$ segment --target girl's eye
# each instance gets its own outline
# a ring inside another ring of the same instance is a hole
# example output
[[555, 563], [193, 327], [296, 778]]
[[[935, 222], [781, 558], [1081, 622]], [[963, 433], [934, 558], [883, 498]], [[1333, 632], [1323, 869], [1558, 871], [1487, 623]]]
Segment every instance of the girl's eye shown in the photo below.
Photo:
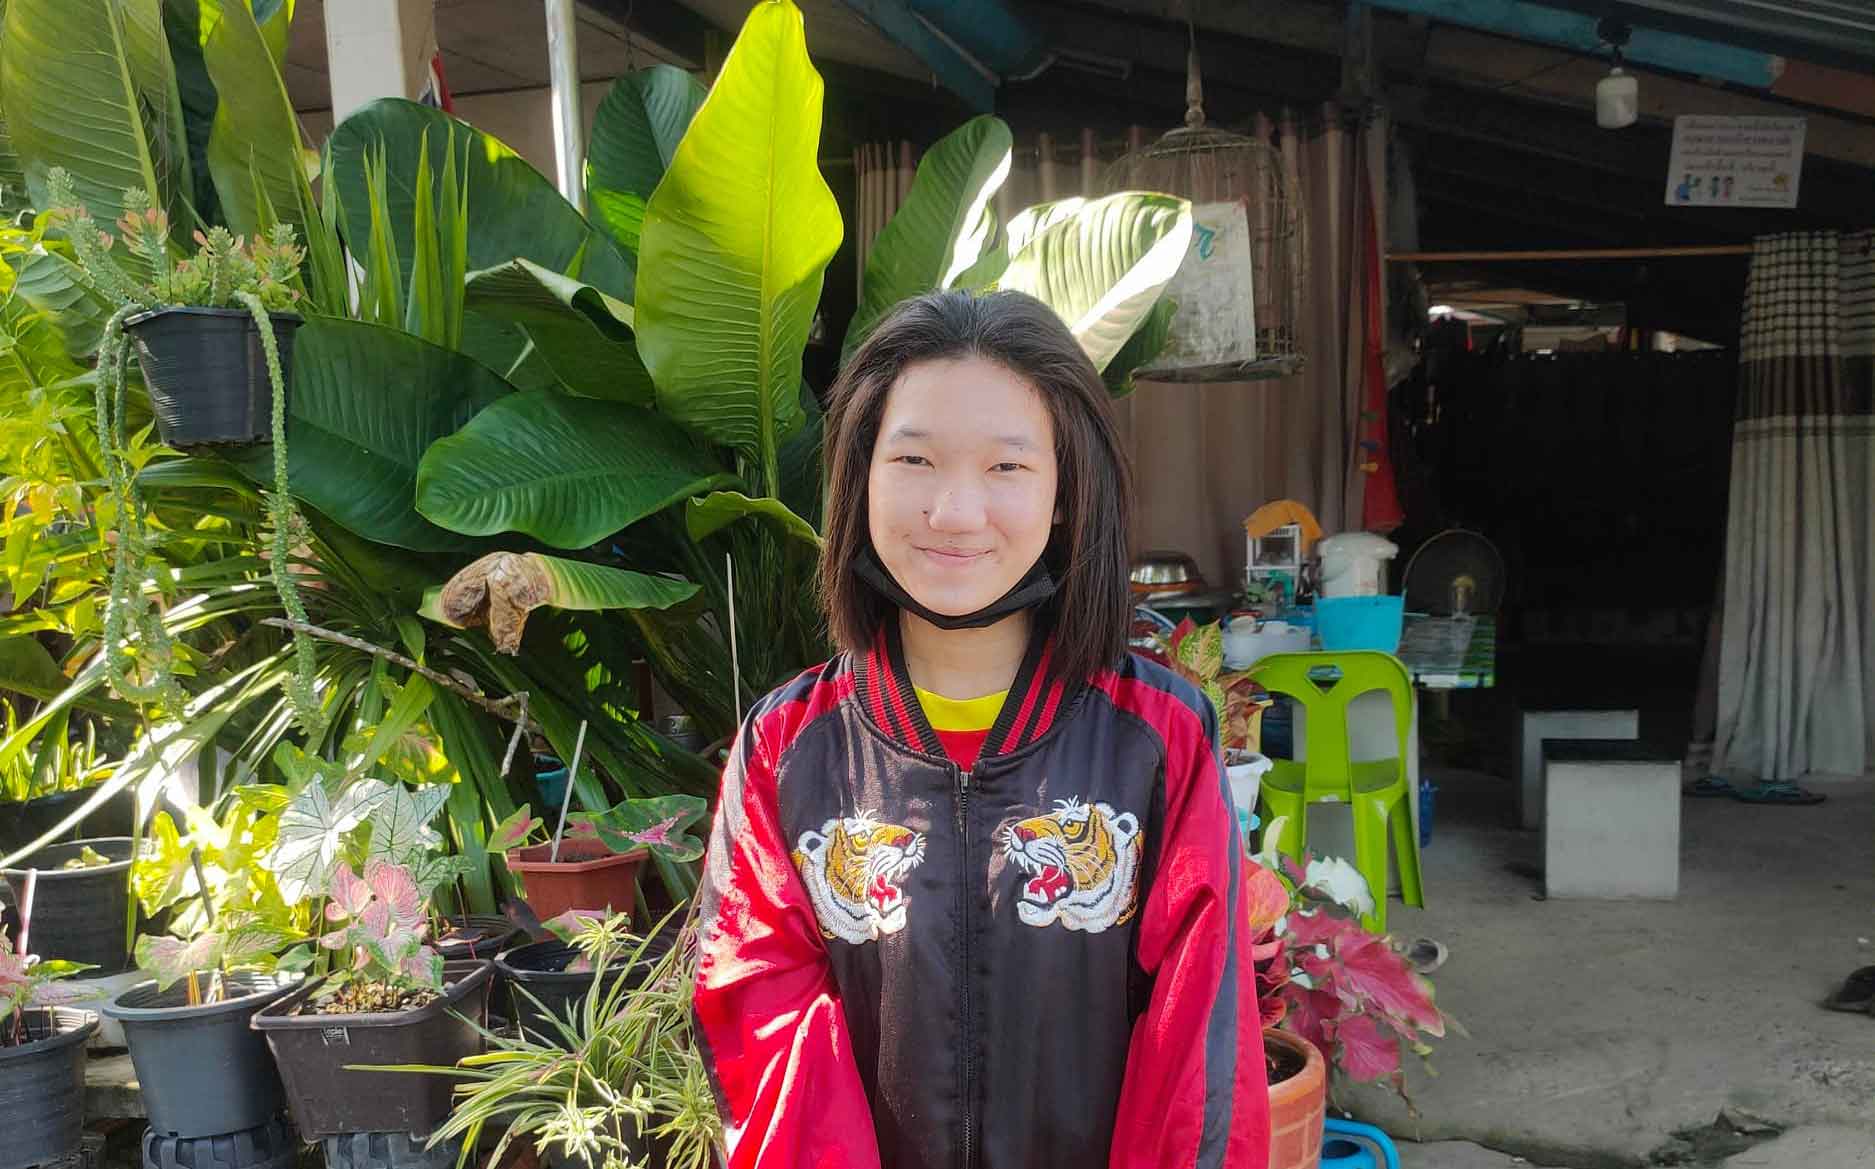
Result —
[[991, 470], [1002, 473], [1017, 472], [1025, 469], [1023, 464], [1012, 462], [1003, 462], [995, 465]]
[[924, 456], [910, 455], [900, 455], [893, 461], [913, 466], [930, 466], [929, 462]]

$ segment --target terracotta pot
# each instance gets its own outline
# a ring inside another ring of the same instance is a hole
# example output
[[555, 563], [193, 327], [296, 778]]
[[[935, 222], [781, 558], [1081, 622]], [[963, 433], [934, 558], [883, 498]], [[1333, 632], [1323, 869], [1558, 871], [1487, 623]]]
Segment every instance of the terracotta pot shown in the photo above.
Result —
[[547, 922], [569, 909], [603, 910], [609, 907], [614, 912], [631, 913], [635, 906], [637, 875], [649, 853], [644, 848], [621, 854], [611, 852], [603, 842], [592, 839], [562, 842], [557, 861], [551, 860], [551, 843], [516, 849], [508, 854], [508, 868], [522, 881], [524, 898], [540, 921]]
[[1265, 1046], [1270, 1049], [1283, 1048], [1304, 1059], [1302, 1070], [1287, 1079], [1269, 1085], [1271, 1136], [1268, 1169], [1318, 1169], [1322, 1152], [1326, 1097], [1326, 1064], [1320, 1052], [1310, 1043], [1286, 1031], [1270, 1028], [1264, 1031]]

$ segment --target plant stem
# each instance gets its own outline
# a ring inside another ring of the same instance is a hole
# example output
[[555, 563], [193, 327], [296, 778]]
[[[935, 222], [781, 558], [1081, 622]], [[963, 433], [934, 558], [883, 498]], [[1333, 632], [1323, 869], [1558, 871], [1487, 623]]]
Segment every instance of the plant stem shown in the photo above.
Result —
[[[259, 624], [306, 634], [386, 659], [418, 674], [482, 708], [504, 719], [513, 719], [529, 733], [542, 733], [541, 726], [526, 715], [525, 691], [505, 699], [491, 699], [463, 685], [451, 677], [425, 666], [403, 655], [365, 640], [308, 623], [285, 618], [265, 618]], [[518, 705], [521, 718], [516, 719], [515, 709]]]

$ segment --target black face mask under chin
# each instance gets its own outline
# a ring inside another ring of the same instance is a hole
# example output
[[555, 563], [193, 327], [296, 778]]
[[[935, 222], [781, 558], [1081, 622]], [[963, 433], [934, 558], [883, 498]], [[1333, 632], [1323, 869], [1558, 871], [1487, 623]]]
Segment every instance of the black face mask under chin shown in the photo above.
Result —
[[1056, 586], [1044, 562], [1040, 560], [1001, 598], [974, 612], [955, 616], [935, 613], [920, 603], [902, 588], [878, 559], [874, 550], [869, 547], [854, 560], [853, 572], [881, 595], [899, 607], [944, 630], [974, 629], [990, 626], [1011, 615], [1043, 603], [1053, 596]]

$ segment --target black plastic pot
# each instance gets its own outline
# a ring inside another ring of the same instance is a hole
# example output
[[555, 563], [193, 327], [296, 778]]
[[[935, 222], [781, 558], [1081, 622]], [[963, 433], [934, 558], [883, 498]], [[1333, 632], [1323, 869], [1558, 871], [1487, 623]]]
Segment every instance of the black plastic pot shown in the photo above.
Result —
[[[28, 941], [32, 952], [46, 959], [62, 959], [96, 966], [97, 977], [131, 968], [131, 956], [126, 945], [127, 914], [130, 908], [128, 873], [134, 844], [129, 837], [90, 838], [37, 851], [26, 864], [37, 871]], [[89, 847], [113, 863], [92, 868], [68, 870], [59, 867]], [[23, 904], [26, 868], [4, 870], [16, 904]]]
[[84, 1080], [87, 1042], [99, 1025], [94, 1012], [61, 1008], [36, 1008], [22, 1012], [28, 1042], [17, 1046], [0, 1046], [0, 1118], [4, 1118], [5, 1139], [0, 1141], [0, 1169], [16, 1169], [58, 1161], [77, 1147], [83, 1128]]
[[[0, 802], [0, 856], [6, 855], [35, 841], [95, 794], [94, 789], [87, 788], [75, 791], [61, 792], [20, 803]], [[135, 792], [127, 786], [81, 820], [77, 828], [66, 833], [66, 840], [82, 836], [98, 837], [129, 836], [134, 822]]]
[[302, 1139], [363, 1132], [429, 1133], [449, 1115], [453, 1082], [451, 1076], [351, 1069], [360, 1066], [420, 1064], [447, 1067], [482, 1049], [481, 1037], [472, 1020], [485, 1020], [491, 965], [483, 961], [463, 977], [448, 983], [443, 996], [420, 1008], [400, 1012], [363, 1014], [293, 1014], [321, 985], [315, 982], [263, 1008], [250, 1024], [267, 1038], [284, 1083], [291, 1112]]
[[447, 917], [443, 930], [438, 935], [434, 946], [446, 961], [492, 959], [512, 945], [522, 930], [500, 914], [472, 914]]
[[102, 1008], [104, 1014], [122, 1023], [152, 1130], [161, 1135], [190, 1138], [228, 1134], [259, 1127], [274, 1118], [284, 1106], [283, 1088], [263, 1036], [249, 1026], [255, 1013], [293, 990], [298, 983], [265, 975], [236, 973], [225, 978], [229, 1000], [203, 1006], [188, 1006], [186, 984], [179, 983], [160, 991], [152, 980], [128, 989]]
[[454, 1169], [461, 1155], [463, 1138], [459, 1137], [444, 1141], [434, 1148], [427, 1147], [427, 1134], [359, 1132], [323, 1138], [321, 1142], [327, 1169]]
[[[271, 441], [272, 394], [261, 336], [246, 308], [168, 307], [134, 315], [124, 321], [125, 332], [134, 340], [160, 434], [165, 444], [185, 450]], [[286, 391], [291, 393], [292, 347], [294, 332], [303, 322], [296, 314], [274, 313], [270, 315]]]
[[[567, 970], [582, 954], [572, 945], [556, 940], [521, 945], [498, 956], [495, 965], [511, 992], [509, 1015], [524, 1031], [542, 1039], [558, 1041], [559, 1032], [549, 1019], [565, 1019], [571, 1006], [594, 989], [596, 972]], [[622, 978], [629, 990], [641, 985], [656, 962], [668, 952], [673, 941], [667, 933], [651, 938], [640, 961], [629, 966], [618, 964], [608, 969], [607, 990]]]
[[282, 1116], [252, 1129], [200, 1138], [185, 1138], [161, 1135], [154, 1128], [146, 1129], [142, 1144], [143, 1169], [296, 1169], [300, 1145]]

